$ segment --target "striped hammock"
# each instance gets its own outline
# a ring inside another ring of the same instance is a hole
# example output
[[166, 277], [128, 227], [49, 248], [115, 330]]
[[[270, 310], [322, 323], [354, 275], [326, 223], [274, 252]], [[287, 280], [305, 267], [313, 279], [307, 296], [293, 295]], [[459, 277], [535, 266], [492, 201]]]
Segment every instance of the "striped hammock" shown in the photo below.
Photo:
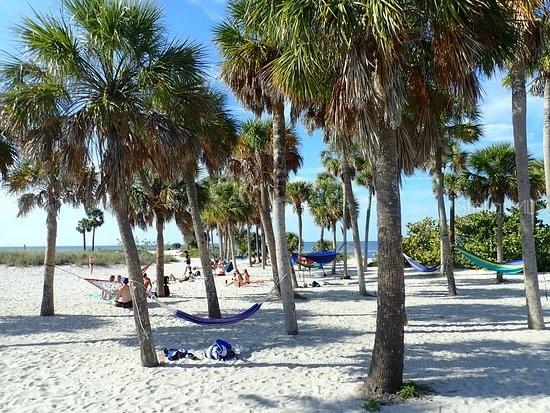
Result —
[[523, 273], [523, 261], [519, 261], [517, 260], [512, 263], [500, 263], [488, 260], [487, 260], [472, 253], [459, 247], [455, 247], [459, 252], [463, 254], [466, 258], [474, 264], [480, 267], [491, 271], [495, 271], [511, 275]]

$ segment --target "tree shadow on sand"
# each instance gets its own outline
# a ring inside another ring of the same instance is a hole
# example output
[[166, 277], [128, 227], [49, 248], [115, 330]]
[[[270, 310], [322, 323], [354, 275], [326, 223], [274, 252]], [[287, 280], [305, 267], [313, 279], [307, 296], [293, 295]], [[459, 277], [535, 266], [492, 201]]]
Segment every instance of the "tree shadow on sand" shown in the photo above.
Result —
[[92, 330], [101, 328], [108, 323], [100, 316], [72, 314], [70, 315], [57, 315], [49, 317], [35, 316], [4, 316], [0, 317], [0, 336], [14, 336], [45, 333], [66, 333], [75, 332], [83, 330]]

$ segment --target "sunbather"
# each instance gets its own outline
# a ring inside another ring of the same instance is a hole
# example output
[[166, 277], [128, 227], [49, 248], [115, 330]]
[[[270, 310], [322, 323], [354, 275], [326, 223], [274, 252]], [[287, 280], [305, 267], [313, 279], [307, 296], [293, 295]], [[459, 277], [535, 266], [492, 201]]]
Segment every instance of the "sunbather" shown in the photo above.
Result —
[[114, 306], [118, 307], [127, 308], [131, 308], [133, 307], [131, 294], [130, 289], [128, 284], [129, 282], [128, 278], [123, 278], [122, 282], [122, 286], [117, 290], [115, 299]]

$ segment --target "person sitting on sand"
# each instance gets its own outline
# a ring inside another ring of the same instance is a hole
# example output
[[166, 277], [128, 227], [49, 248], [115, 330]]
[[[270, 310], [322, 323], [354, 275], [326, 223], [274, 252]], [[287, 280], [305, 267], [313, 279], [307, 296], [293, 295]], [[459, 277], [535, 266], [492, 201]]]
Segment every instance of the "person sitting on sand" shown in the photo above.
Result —
[[176, 278], [172, 272], [169, 277], [169, 281], [172, 282], [176, 282], [177, 279]]
[[218, 276], [225, 276], [225, 272], [223, 266], [219, 265], [218, 265], [215, 271], [215, 274]]
[[[230, 283], [234, 284], [240, 287], [241, 286], [245, 284], [245, 282], [242, 275], [241, 274], [237, 268], [236, 270], [235, 268], [233, 277]], [[226, 281], [226, 284], [228, 284], [228, 281]]]
[[247, 270], [248, 269], [244, 269], [243, 275], [244, 277], [244, 283], [246, 284], [250, 284], [250, 275]]
[[[102, 290], [101, 298], [105, 300], [109, 300], [113, 298], [113, 296], [112, 292], [106, 290]], [[109, 282], [115, 283], [115, 276], [113, 275], [112, 274], [109, 278]]]
[[122, 286], [117, 290], [114, 305], [116, 307], [129, 308], [133, 308], [131, 292], [128, 284], [129, 282], [128, 278], [123, 278], [122, 282]]
[[122, 284], [122, 277], [121, 275], [117, 275], [116, 277], [116, 281], [118, 284]]
[[151, 291], [152, 285], [151, 279], [148, 277], [147, 273], [143, 273], [143, 283], [147, 293], [148, 293]]

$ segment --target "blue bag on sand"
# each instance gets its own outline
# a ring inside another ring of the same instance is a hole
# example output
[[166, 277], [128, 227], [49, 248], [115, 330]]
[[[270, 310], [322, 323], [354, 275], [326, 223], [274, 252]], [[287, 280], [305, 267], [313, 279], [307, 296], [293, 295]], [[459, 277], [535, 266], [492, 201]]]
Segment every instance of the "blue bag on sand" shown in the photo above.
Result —
[[230, 260], [226, 265], [224, 269], [225, 273], [233, 271], [234, 267], [233, 263]]
[[164, 348], [163, 350], [164, 354], [168, 360], [173, 361], [178, 360], [183, 358], [198, 359], [194, 355], [187, 350], [185, 349], [172, 349]]
[[226, 341], [222, 339], [216, 339], [213, 345], [209, 347], [209, 348], [205, 350], [204, 355], [207, 358], [220, 361], [224, 361], [236, 359], [236, 354], [232, 348], [231, 344]]

